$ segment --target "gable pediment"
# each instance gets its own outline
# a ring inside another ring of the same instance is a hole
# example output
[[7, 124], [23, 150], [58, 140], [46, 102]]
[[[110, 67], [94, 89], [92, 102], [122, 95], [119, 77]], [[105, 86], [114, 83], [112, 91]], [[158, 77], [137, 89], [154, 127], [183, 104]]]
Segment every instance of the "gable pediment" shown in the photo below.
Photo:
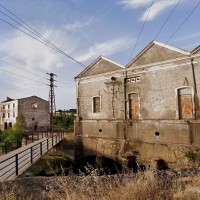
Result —
[[126, 66], [129, 67], [134, 67], [146, 65], [156, 63], [162, 62], [173, 59], [184, 57], [189, 55], [190, 53], [184, 50], [161, 43], [154, 41], [153, 41]]
[[123, 66], [115, 62], [104, 57], [101, 56], [98, 58], [92, 63], [75, 78], [80, 78], [92, 76], [97, 75], [114, 71], [116, 71], [120, 70], [124, 68]]

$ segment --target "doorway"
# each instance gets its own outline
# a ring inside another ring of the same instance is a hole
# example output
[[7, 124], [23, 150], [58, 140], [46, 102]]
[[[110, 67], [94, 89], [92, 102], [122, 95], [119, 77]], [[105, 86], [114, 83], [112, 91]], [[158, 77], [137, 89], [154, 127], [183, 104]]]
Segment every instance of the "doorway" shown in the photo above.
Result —
[[133, 94], [129, 94], [129, 119], [138, 120], [139, 118], [139, 97], [138, 93], [131, 93]]
[[178, 89], [178, 107], [179, 115], [179, 119], [192, 119], [194, 118], [194, 114], [193, 109], [194, 108], [193, 101], [192, 88], [188, 87], [190, 88], [184, 88]]

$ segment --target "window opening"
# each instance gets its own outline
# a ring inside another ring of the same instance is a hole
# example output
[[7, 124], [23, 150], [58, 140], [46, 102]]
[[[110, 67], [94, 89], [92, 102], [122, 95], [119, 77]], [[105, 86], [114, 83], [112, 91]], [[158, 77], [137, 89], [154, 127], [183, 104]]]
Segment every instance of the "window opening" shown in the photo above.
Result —
[[93, 97], [93, 113], [99, 113], [100, 111], [100, 96], [96, 97]]

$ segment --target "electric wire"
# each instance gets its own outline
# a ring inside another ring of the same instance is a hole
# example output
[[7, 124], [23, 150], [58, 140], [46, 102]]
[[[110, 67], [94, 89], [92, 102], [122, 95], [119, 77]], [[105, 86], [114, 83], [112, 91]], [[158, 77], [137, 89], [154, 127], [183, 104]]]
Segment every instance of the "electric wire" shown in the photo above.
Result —
[[3, 72], [9, 73], [13, 75], [18, 76], [25, 79], [30, 80], [35, 82], [40, 83], [44, 85], [48, 85], [47, 84], [39, 81], [37, 81], [31, 78], [20, 75], [16, 73], [5, 70], [4, 69], [0, 69], [0, 71], [5, 71]]
[[195, 11], [200, 4], [200, 1], [199, 1], [187, 16], [179, 26], [174, 32], [168, 39], [166, 42], [166, 45], [171, 39], [180, 29], [186, 22], [191, 16]]
[[144, 21], [142, 26], [138, 37], [136, 41], [130, 56], [129, 58], [129, 62], [130, 61], [132, 57], [138, 43], [142, 33], [147, 20], [150, 12], [155, 0], [152, 0], [151, 4], [148, 10], [148, 12], [145, 18], [145, 21]]
[[26, 63], [18, 59], [11, 56], [10, 56], [4, 52], [0, 52], [0, 54], [7, 56], [7, 57], [12, 59], [16, 61], [29, 67], [33, 69], [41, 72], [46, 74], [46, 71], [44, 71], [40, 69], [37, 68], [37, 69], [30, 65], [29, 65]]
[[1, 59], [0, 58], [0, 62], [2, 62], [13, 67], [17, 68], [21, 70], [32, 74], [33, 75], [46, 79], [46, 77], [41, 76], [38, 74], [32, 72], [28, 70], [22, 68], [10, 63], [5, 61]]
[[84, 64], [78, 61], [69, 55], [67, 54], [52, 43], [44, 37], [30, 26], [18, 17], [13, 13], [6, 8], [6, 7], [1, 4], [0, 5], [0, 6], [10, 13], [27, 26], [28, 27], [26, 27], [20, 23], [16, 20], [4, 13], [5, 12], [0, 11], [0, 12], [8, 17], [17, 23], [30, 32], [36, 36], [40, 38], [40, 39], [35, 38], [35, 37], [28, 33], [20, 29], [14, 25], [5, 20], [1, 18], [0, 19], [0, 20], [17, 29], [30, 37], [31, 37], [39, 42], [40, 42], [56, 51], [64, 55], [75, 62], [83, 67], [87, 67]]
[[179, 0], [172, 10], [168, 17], [166, 19], [163, 24], [158, 31], [155, 37], [154, 38], [155, 41], [162, 30], [169, 20], [174, 12], [178, 6], [179, 4], [182, 0]]
[[[45, 74], [47, 73], [47, 71], [41, 70], [37, 68], [37, 69], [34, 67], [30, 65], [29, 65], [26, 63], [14, 57], [10, 56], [6, 53], [4, 52], [0, 52], [0, 54], [5, 55], [5, 56], [14, 60], [31, 68], [34, 70], [40, 71], [41, 72]], [[57, 77], [65, 81], [66, 82], [74, 82], [71, 80], [67, 80], [62, 77], [59, 76]], [[37, 75], [41, 77], [43, 76]], [[25, 69], [24, 71], [26, 71]]]

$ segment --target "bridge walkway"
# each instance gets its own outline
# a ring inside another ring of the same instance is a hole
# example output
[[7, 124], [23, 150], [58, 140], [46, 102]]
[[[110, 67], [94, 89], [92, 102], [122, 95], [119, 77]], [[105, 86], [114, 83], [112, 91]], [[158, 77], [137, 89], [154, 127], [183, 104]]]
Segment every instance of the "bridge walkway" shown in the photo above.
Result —
[[2, 156], [0, 156], [0, 181], [11, 180], [15, 179], [15, 178], [21, 174], [29, 167], [34, 163], [42, 156], [61, 141], [64, 137], [64, 133], [62, 132], [55, 132], [57, 133], [53, 133], [53, 136], [48, 138], [44, 138], [42, 139], [22, 147]]

